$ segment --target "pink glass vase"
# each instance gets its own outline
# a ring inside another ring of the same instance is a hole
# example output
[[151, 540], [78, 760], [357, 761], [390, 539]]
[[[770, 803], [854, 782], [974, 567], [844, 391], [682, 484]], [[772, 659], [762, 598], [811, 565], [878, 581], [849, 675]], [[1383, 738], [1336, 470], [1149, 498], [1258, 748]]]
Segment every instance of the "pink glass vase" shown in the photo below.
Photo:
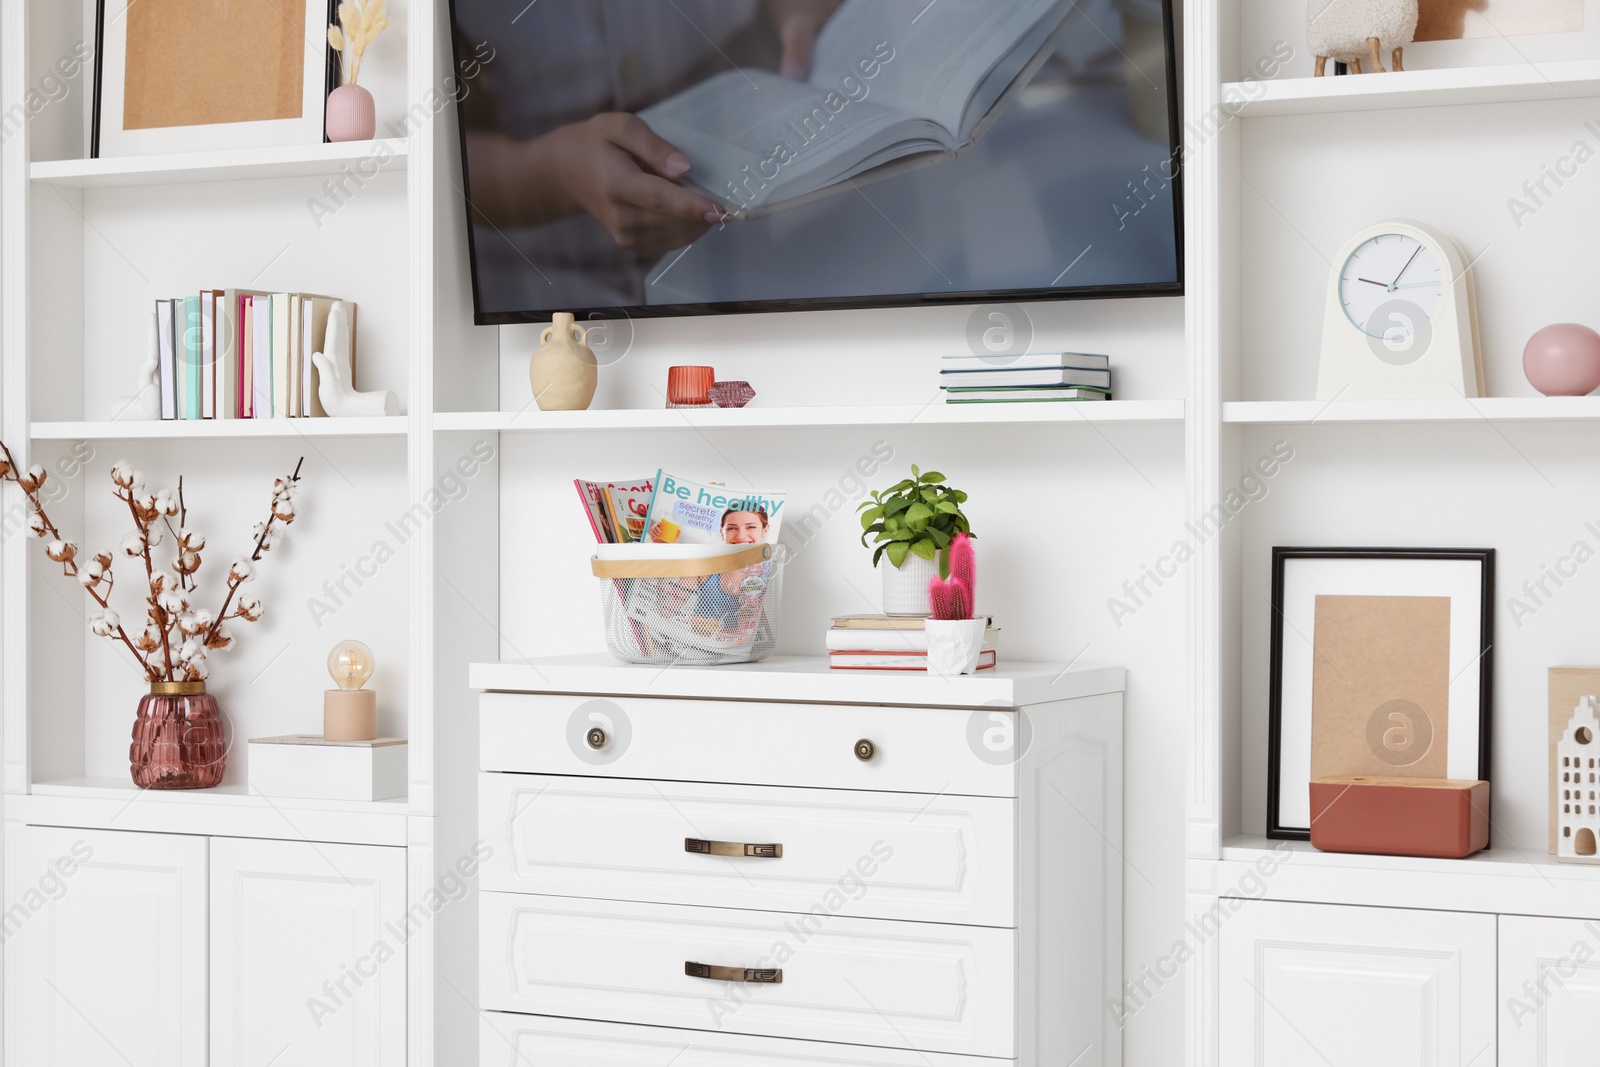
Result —
[[152, 789], [196, 789], [214, 787], [222, 782], [226, 764], [227, 748], [224, 725], [216, 699], [205, 691], [205, 682], [153, 682], [150, 693], [139, 700], [130, 749], [131, 776], [138, 787]]

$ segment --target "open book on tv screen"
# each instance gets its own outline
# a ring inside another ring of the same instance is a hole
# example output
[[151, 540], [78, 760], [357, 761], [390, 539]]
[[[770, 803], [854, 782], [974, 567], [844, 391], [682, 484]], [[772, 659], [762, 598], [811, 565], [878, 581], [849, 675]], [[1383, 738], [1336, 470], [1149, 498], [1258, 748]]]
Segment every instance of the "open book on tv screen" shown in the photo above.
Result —
[[452, 0], [456, 75], [445, 87], [458, 103], [476, 314], [482, 324], [546, 321], [558, 309], [598, 317], [1176, 293], [1181, 291], [1178, 168], [1170, 0], [544, 0], [525, 6], [500, 0]]

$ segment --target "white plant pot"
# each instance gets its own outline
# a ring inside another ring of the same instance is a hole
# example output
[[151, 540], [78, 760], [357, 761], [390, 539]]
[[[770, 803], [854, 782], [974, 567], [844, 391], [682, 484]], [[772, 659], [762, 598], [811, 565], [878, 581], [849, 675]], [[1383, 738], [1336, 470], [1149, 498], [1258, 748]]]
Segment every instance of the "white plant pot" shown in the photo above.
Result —
[[881, 561], [883, 612], [888, 615], [927, 616], [931, 614], [928, 598], [929, 582], [940, 574], [937, 559], [930, 561], [909, 552], [900, 568], [895, 568], [886, 557]]
[[925, 624], [928, 641], [927, 661], [929, 673], [946, 676], [952, 676], [975, 673], [983, 645], [987, 622], [983, 617], [965, 620], [927, 620]]

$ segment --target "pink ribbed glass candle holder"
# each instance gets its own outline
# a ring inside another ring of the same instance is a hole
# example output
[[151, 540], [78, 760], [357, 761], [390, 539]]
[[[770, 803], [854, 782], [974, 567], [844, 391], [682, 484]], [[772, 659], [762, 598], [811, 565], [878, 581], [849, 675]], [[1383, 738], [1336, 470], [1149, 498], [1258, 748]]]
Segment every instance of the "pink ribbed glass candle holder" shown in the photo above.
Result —
[[706, 366], [673, 366], [668, 371], [667, 408], [707, 407], [712, 403], [709, 393], [715, 379], [714, 369]]

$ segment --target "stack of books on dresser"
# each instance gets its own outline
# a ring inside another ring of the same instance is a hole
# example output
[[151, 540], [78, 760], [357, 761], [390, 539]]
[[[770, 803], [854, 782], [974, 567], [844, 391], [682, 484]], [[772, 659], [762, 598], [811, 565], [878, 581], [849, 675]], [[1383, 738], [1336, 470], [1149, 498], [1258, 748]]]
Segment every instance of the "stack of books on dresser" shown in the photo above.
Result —
[[1108, 355], [1081, 353], [1040, 353], [1014, 356], [976, 355], [947, 355], [941, 360], [940, 386], [947, 404], [1086, 401], [1111, 399], [1111, 374]]
[[[865, 614], [835, 617], [826, 637], [829, 665], [833, 669], [925, 671], [928, 642], [923, 617]], [[988, 622], [978, 670], [993, 668], [997, 662], [996, 640], [999, 632], [991, 616], [985, 616]]]

